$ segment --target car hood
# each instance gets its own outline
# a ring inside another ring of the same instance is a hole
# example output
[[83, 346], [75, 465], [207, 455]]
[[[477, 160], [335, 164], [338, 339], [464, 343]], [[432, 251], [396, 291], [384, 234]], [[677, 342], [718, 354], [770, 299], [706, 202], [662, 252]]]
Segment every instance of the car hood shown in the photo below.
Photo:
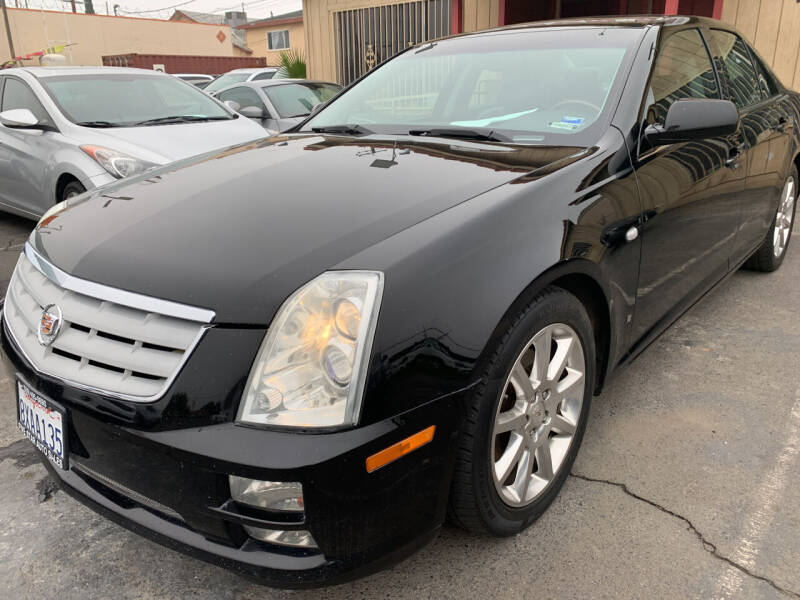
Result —
[[232, 120], [102, 129], [80, 128], [80, 132], [73, 134], [83, 142], [107, 147], [159, 165], [167, 164], [175, 161], [263, 138], [265, 134], [264, 129], [249, 119], [240, 116]]
[[266, 325], [287, 296], [306, 282], [358, 252], [459, 203], [505, 183], [557, 163], [569, 162], [583, 150], [572, 147], [514, 147], [466, 142], [396, 140], [295, 135], [275, 137], [188, 160], [109, 187], [101, 188], [66, 203], [62, 211], [41, 221], [29, 241], [40, 254], [66, 272], [86, 280], [215, 311], [217, 323]]

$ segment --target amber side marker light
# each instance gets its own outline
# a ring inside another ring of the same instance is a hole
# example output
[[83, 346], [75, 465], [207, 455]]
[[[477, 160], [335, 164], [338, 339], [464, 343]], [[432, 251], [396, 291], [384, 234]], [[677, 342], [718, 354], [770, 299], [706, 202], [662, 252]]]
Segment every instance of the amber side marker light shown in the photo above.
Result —
[[373, 455], [369, 456], [366, 460], [366, 470], [370, 473], [429, 443], [433, 439], [435, 431], [435, 426], [431, 426]]

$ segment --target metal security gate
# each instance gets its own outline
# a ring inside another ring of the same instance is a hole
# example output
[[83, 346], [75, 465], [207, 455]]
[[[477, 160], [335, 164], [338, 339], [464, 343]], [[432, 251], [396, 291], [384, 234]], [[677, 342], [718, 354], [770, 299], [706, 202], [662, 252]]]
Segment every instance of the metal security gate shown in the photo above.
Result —
[[335, 12], [337, 76], [340, 83], [347, 85], [375, 66], [388, 59], [406, 47], [450, 34], [451, 30], [451, 0], [419, 0], [412, 2]]

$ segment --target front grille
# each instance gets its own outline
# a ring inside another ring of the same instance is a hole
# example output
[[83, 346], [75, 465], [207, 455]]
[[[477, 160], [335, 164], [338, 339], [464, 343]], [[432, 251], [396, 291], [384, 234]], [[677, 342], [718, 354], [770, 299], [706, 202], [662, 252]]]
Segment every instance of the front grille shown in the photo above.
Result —
[[[153, 312], [80, 293], [57, 284], [44, 275], [24, 253], [20, 258], [8, 289], [5, 308], [5, 320], [13, 338], [27, 358], [37, 370], [79, 386], [132, 400], [145, 401], [156, 399], [164, 392], [201, 336], [204, 323]], [[60, 332], [49, 346], [41, 346], [37, 337], [44, 306], [56, 303], [62, 311], [63, 321]]]

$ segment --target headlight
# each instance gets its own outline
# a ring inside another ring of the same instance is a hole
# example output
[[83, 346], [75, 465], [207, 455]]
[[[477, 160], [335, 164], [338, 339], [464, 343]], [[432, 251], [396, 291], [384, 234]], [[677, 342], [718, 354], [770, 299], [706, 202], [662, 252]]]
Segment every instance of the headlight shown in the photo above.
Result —
[[115, 177], [119, 178], [123, 178], [142, 173], [157, 165], [153, 163], [136, 158], [121, 152], [100, 146], [88, 145], [84, 145], [80, 148], [96, 161], [109, 173]]
[[238, 416], [239, 421], [253, 424], [308, 428], [353, 425], [357, 422], [383, 283], [382, 273], [359, 271], [325, 272], [293, 294], [279, 310], [260, 349], [246, 385]]

